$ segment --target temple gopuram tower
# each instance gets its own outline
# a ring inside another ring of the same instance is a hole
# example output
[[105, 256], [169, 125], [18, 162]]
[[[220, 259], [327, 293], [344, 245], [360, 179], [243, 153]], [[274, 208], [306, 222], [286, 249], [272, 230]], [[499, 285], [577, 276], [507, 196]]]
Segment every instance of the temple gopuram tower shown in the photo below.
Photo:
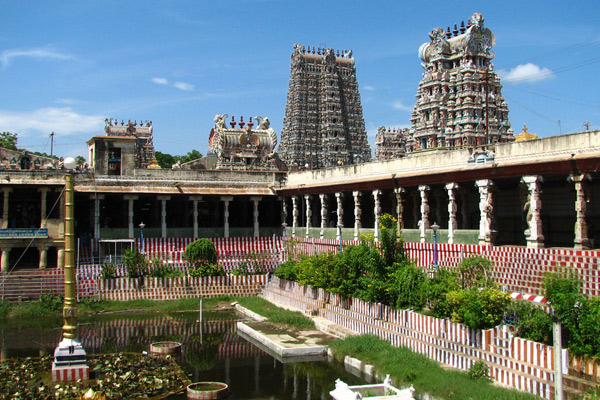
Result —
[[354, 59], [351, 51], [341, 53], [332, 49], [307, 49], [302, 45], [294, 45], [294, 51], [291, 57], [291, 70], [285, 115], [278, 154], [290, 169], [308, 168], [312, 169], [360, 163], [370, 161], [371, 155], [366, 132], [356, 74]]
[[464, 146], [477, 146], [514, 140], [508, 117], [508, 107], [501, 92], [502, 86], [491, 62], [495, 55], [491, 50], [495, 43], [495, 38], [490, 29], [484, 27], [484, 20], [482, 14], [474, 13], [465, 28], [464, 21], [458, 29], [456, 24], [452, 33], [449, 27], [446, 32], [441, 28], [436, 28], [429, 34], [431, 42], [423, 44], [418, 51], [425, 70], [416, 95], [417, 101], [411, 117], [412, 133], [415, 140], [415, 150], [439, 147], [450, 148]]

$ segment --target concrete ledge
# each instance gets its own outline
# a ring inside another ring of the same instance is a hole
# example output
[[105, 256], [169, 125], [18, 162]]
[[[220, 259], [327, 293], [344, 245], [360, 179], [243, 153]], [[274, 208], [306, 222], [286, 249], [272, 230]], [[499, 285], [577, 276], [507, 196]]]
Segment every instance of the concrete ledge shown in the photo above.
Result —
[[267, 318], [260, 315], [242, 306], [236, 302], [232, 304], [236, 310], [246, 316], [256, 321], [262, 322], [267, 320]]

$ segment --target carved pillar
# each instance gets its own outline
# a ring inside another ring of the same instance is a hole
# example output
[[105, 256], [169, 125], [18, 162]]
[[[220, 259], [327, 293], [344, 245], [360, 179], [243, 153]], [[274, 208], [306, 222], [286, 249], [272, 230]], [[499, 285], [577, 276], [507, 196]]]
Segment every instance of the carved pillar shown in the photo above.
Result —
[[427, 194], [431, 188], [426, 185], [419, 185], [418, 189], [420, 193], [421, 201], [420, 209], [421, 213], [421, 220], [419, 221], [420, 237], [420, 242], [425, 244], [426, 240], [426, 231], [429, 227], [429, 207]]
[[39, 268], [41, 269], [45, 269], [47, 266], [47, 248], [44, 246], [43, 246], [39, 248]]
[[361, 217], [362, 212], [361, 207], [361, 199], [362, 193], [359, 191], [353, 191], [354, 203], [355, 207], [354, 208], [355, 223], [354, 224], [354, 240], [358, 240], [362, 226]]
[[400, 234], [404, 228], [403, 214], [404, 210], [403, 201], [403, 195], [405, 192], [404, 188], [399, 187], [394, 189], [396, 200], [397, 227], [398, 234]]
[[574, 242], [574, 246], [575, 250], [590, 249], [590, 241], [588, 236], [587, 225], [585, 217], [588, 199], [587, 196], [587, 189], [586, 180], [589, 180], [589, 175], [585, 174], [579, 174], [577, 175], [570, 175], [569, 180], [573, 182], [575, 187], [576, 193], [575, 209], [576, 213], [576, 220], [574, 230], [575, 235]]
[[5, 229], [9, 227], [9, 200], [10, 192], [12, 192], [12, 188], [10, 188], [4, 187], [6, 188], [2, 188], [3, 196], [3, 213], [2, 228]]
[[526, 212], [526, 218], [528, 225], [528, 229], [526, 229], [525, 234], [527, 242], [527, 247], [532, 248], [544, 248], [544, 237], [542, 233], [541, 208], [542, 207], [540, 195], [541, 191], [541, 184], [543, 180], [542, 176], [523, 176], [521, 180], [526, 186], [528, 190], [528, 194], [526, 203], [523, 208]]
[[198, 221], [199, 213], [198, 206], [200, 201], [202, 201], [202, 196], [190, 196], [189, 199], [193, 201], [193, 236], [194, 238], [198, 238], [199, 234], [199, 228]]
[[337, 218], [338, 236], [338, 240], [341, 240], [341, 230], [343, 227], [343, 193], [341, 192], [336, 192], [335, 194], [337, 202]]
[[445, 185], [448, 195], [448, 211], [449, 215], [448, 230], [448, 243], [453, 245], [454, 241], [454, 234], [457, 227], [456, 212], [457, 214], [456, 194], [456, 190], [459, 186], [455, 183], [449, 183]]
[[304, 195], [305, 202], [306, 208], [306, 217], [305, 238], [309, 238], [310, 234], [311, 220], [312, 216], [311, 201], [312, 196], [310, 195]]
[[327, 214], [328, 202], [328, 198], [327, 194], [320, 194], [319, 197], [320, 197], [321, 211], [321, 221], [320, 238], [323, 239], [324, 237], [325, 228], [327, 227]]
[[224, 205], [224, 237], [227, 238], [229, 237], [229, 202], [233, 200], [233, 196], [221, 196], [221, 201], [223, 201]]
[[286, 223], [287, 223], [288, 210], [287, 205], [287, 200], [286, 196], [281, 196], [280, 199], [282, 202], [282, 207], [281, 224]]
[[478, 239], [480, 245], [488, 245], [492, 244], [491, 233], [491, 229], [493, 210], [493, 204], [491, 188], [493, 182], [488, 179], [475, 181], [475, 185], [479, 188], [480, 200], [479, 205], [480, 215], [479, 234]]
[[[136, 195], [125, 195], [123, 199], [128, 201], [128, 238], [132, 239], [133, 237], [134, 239], [134, 201], [137, 200], [138, 196]], [[165, 237], [167, 236], [162, 236]]]
[[263, 198], [260, 196], [254, 196], [250, 198], [253, 202], [253, 211], [254, 233], [254, 237], [259, 237], [259, 212], [258, 207], [259, 201]]
[[2, 246], [2, 252], [0, 264], [0, 268], [2, 273], [6, 273], [9, 271], [10, 267], [10, 252], [11, 248], [6, 246]]
[[100, 195], [96, 193], [94, 196], [94, 238], [99, 240], [100, 236], [100, 202], [104, 197], [104, 195]]
[[296, 237], [296, 229], [298, 225], [298, 218], [299, 214], [298, 205], [298, 196], [292, 196], [292, 206], [293, 210], [292, 211], [293, 215], [292, 228], [292, 237]]
[[167, 224], [166, 220], [167, 216], [166, 206], [167, 200], [170, 200], [170, 196], [157, 196], [157, 199], [161, 201], [161, 237], [166, 239], [167, 235]]
[[43, 187], [42, 188], [38, 188], [38, 190], [41, 194], [41, 217], [40, 228], [46, 228], [47, 226], [47, 220], [46, 216], [47, 210], [47, 194], [50, 189], [51, 188]]
[[379, 232], [380, 228], [379, 228], [381, 212], [381, 207], [380, 200], [381, 190], [376, 189], [372, 192], [374, 200], [374, 215], [375, 219], [374, 226], [374, 239], [377, 241], [379, 237]]

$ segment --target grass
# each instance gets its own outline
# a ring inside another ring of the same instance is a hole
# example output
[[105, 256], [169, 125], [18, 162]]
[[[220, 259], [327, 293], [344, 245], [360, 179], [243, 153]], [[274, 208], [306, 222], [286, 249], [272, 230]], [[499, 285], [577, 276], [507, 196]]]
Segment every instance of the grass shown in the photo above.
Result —
[[241, 297], [236, 299], [240, 305], [249, 309], [254, 312], [266, 317], [271, 322], [285, 324], [289, 326], [301, 329], [314, 329], [315, 327], [314, 322], [309, 318], [303, 315], [299, 312], [290, 311], [276, 306], [264, 299], [259, 297]]
[[510, 400], [530, 400], [539, 399], [539, 397], [517, 391], [495, 386], [490, 382], [484, 379], [473, 380], [468, 377], [467, 373], [456, 370], [443, 369], [438, 363], [408, 349], [395, 347], [373, 335], [351, 336], [345, 339], [332, 342], [330, 346], [336, 358], [341, 359], [347, 355], [357, 358], [367, 363], [374, 365], [377, 371], [391, 376], [393, 382], [398, 386], [406, 386], [412, 384], [417, 391], [427, 393], [435, 397], [447, 400], [468, 400], [472, 399], [485, 400], [505, 399]]

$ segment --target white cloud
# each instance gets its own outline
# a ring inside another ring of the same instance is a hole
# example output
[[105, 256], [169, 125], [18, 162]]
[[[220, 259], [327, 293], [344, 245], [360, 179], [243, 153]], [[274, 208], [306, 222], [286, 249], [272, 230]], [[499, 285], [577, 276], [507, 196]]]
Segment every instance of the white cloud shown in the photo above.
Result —
[[508, 71], [502, 69], [497, 71], [505, 82], [535, 82], [554, 78], [555, 76], [553, 72], [549, 69], [544, 67], [540, 67], [532, 63], [525, 64], [521, 64]]
[[398, 110], [403, 111], [412, 112], [413, 108], [413, 107], [405, 105], [401, 100], [398, 100], [392, 103], [392, 108]]
[[363, 90], [368, 91], [375, 91], [375, 88], [373, 86], [369, 85], [366, 85], [362, 87]]
[[13, 60], [20, 57], [26, 57], [38, 59], [67, 60], [75, 58], [72, 55], [64, 53], [59, 52], [50, 48], [34, 48], [32, 49], [15, 49], [5, 50], [1, 53], [0, 58], [0, 63], [4, 69], [5, 68], [10, 65]]
[[176, 82], [172, 84], [174, 87], [183, 91], [193, 91], [194, 89], [194, 85], [188, 84], [190, 83], [180, 82]]
[[98, 115], [88, 115], [80, 114], [74, 111], [69, 107], [58, 108], [52, 107], [48, 107], [30, 111], [14, 111], [0, 110], [0, 131], [6, 131], [15, 132], [22, 136], [32, 136], [39, 132], [46, 135], [53, 131], [61, 135], [69, 135], [81, 133], [102, 133], [104, 121], [104, 116]]
[[166, 85], [168, 84], [168, 80], [166, 78], [154, 77], [150, 80], [154, 83], [162, 85]]

